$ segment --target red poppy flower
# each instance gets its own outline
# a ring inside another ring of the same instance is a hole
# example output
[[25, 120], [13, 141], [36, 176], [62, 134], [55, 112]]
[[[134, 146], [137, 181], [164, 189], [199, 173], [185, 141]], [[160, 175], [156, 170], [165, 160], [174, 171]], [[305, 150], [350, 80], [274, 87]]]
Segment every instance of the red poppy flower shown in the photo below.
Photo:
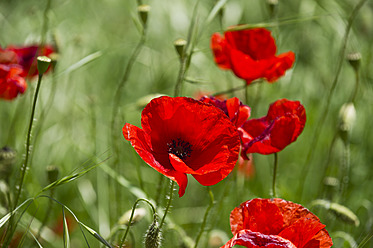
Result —
[[285, 148], [288, 145], [296, 140], [303, 130], [306, 120], [306, 115], [304, 107], [300, 103], [299, 101], [290, 101], [286, 99], [281, 99], [271, 104], [268, 111], [267, 116], [257, 119], [247, 120], [239, 130], [241, 133], [241, 137], [243, 144], [243, 154], [252, 153], [269, 154], [278, 152]]
[[38, 75], [36, 56], [48, 56], [54, 52], [55, 52], [55, 49], [50, 45], [46, 45], [42, 48], [40, 48], [36, 45], [31, 45], [33, 46], [20, 47], [22, 46], [9, 46], [5, 49], [8, 51], [13, 51], [17, 56], [17, 63], [23, 67], [24, 71], [21, 75], [21, 76], [26, 77], [32, 77]]
[[255, 174], [255, 167], [252, 154], [249, 154], [248, 157], [249, 159], [247, 160], [242, 156], [239, 157], [238, 162], [238, 168], [237, 168], [240, 175], [241, 175], [247, 179], [253, 178]]
[[20, 76], [23, 72], [22, 68], [18, 65], [12, 64], [10, 65], [0, 64], [0, 98], [7, 100], [11, 100], [15, 98], [19, 94], [23, 94], [27, 88], [27, 85], [23, 77]]
[[321, 223], [318, 217], [302, 206], [298, 204], [280, 199], [263, 199], [257, 198], [243, 203], [231, 212], [230, 219], [231, 230], [234, 236], [221, 248], [229, 248], [238, 245], [251, 248], [261, 247], [284, 248], [328, 248], [332, 246], [332, 240], [325, 228], [325, 225]]
[[183, 196], [187, 185], [187, 174], [191, 174], [199, 183], [205, 186], [213, 185], [224, 179], [233, 169], [238, 158], [240, 143], [238, 132], [227, 116], [219, 109], [209, 104], [186, 97], [161, 97], [152, 100], [143, 110], [141, 121], [142, 129], [127, 123], [123, 128], [123, 136], [129, 141], [136, 151], [145, 162], [156, 170], [178, 183], [179, 187], [179, 197]]
[[226, 100], [222, 100], [218, 98], [211, 96], [209, 97], [205, 96], [200, 99], [200, 101], [211, 104], [219, 108], [224, 111], [225, 114], [229, 117], [232, 122], [237, 128], [242, 126], [246, 120], [250, 117], [251, 110], [249, 106], [242, 104], [242, 102], [236, 97], [231, 98]]
[[211, 38], [211, 48], [213, 52], [215, 61], [221, 69], [231, 69], [237, 77], [244, 79], [249, 84], [254, 80], [265, 77], [268, 82], [273, 82], [285, 74], [285, 71], [291, 68], [295, 60], [295, 54], [291, 51], [275, 56], [277, 50], [274, 38], [271, 35], [270, 31], [263, 28], [256, 28], [254, 29], [250, 29], [235, 31], [228, 31], [224, 33], [224, 37], [218, 33], [214, 33]]

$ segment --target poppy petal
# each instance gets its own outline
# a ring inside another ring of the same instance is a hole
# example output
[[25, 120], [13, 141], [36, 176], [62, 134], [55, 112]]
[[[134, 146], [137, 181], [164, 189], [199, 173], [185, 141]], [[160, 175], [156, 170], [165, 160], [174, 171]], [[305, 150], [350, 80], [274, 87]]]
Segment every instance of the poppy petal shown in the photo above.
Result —
[[230, 66], [229, 59], [226, 54], [226, 42], [224, 38], [218, 33], [214, 33], [211, 38], [211, 43], [210, 45], [213, 52], [215, 63], [222, 69], [228, 69], [232, 68]]
[[277, 80], [280, 77], [284, 75], [286, 71], [292, 67], [295, 61], [295, 55], [293, 52], [289, 51], [290, 52], [284, 53], [282, 54], [277, 57], [274, 58], [268, 70], [265, 71], [265, 76], [264, 76], [267, 80], [269, 82], [273, 82]]
[[240, 245], [249, 248], [258, 248], [262, 247], [273, 248], [298, 248], [288, 240], [276, 235], [266, 235], [258, 232], [254, 232], [248, 229], [243, 229], [236, 233], [233, 238], [226, 243], [222, 248], [230, 248], [236, 245]]

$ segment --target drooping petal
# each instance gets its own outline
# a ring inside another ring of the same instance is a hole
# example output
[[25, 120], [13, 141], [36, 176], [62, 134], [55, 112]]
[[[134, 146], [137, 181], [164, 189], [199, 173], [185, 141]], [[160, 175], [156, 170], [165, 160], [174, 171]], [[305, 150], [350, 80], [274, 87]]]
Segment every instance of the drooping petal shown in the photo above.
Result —
[[291, 52], [284, 53], [274, 58], [269, 68], [265, 73], [264, 78], [266, 78], [268, 82], [273, 82], [277, 80], [280, 77], [284, 75], [286, 71], [292, 67], [295, 61], [295, 55], [294, 53], [290, 51]]
[[211, 43], [210, 45], [213, 52], [215, 63], [222, 69], [230, 69], [231, 67], [230, 68], [229, 58], [227, 57], [226, 50], [226, 42], [224, 38], [218, 33], [214, 33], [211, 38]]
[[226, 243], [222, 248], [230, 248], [236, 245], [240, 245], [249, 248], [259, 248], [263, 247], [270, 248], [298, 248], [288, 240], [276, 235], [266, 235], [258, 232], [254, 232], [248, 229], [243, 229], [236, 233], [233, 238]]

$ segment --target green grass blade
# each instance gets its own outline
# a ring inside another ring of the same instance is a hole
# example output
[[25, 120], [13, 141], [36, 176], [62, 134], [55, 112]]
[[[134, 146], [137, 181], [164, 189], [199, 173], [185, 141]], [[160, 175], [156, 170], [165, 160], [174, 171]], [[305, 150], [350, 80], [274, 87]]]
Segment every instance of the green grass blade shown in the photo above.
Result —
[[64, 247], [66, 248], [70, 248], [70, 242], [68, 226], [67, 221], [65, 215], [64, 208], [62, 208], [63, 218], [63, 223], [64, 233], [63, 231]]
[[107, 247], [112, 248], [112, 246], [102, 237], [95, 231], [91, 228], [87, 226], [81, 222], [78, 223], [83, 227], [93, 236], [103, 244]]

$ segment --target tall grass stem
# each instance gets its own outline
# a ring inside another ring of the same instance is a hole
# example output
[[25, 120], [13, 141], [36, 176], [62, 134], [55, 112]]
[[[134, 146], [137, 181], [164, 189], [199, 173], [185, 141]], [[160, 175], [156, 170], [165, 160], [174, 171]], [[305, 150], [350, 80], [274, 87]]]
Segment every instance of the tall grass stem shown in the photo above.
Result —
[[207, 189], [210, 199], [210, 203], [206, 210], [205, 214], [204, 215], [203, 221], [200, 227], [200, 230], [197, 236], [195, 243], [194, 248], [197, 248], [198, 246], [199, 241], [202, 235], [205, 230], [205, 227], [207, 222], [207, 218], [210, 211], [214, 204], [214, 196], [210, 188], [211, 187], [207, 187]]

